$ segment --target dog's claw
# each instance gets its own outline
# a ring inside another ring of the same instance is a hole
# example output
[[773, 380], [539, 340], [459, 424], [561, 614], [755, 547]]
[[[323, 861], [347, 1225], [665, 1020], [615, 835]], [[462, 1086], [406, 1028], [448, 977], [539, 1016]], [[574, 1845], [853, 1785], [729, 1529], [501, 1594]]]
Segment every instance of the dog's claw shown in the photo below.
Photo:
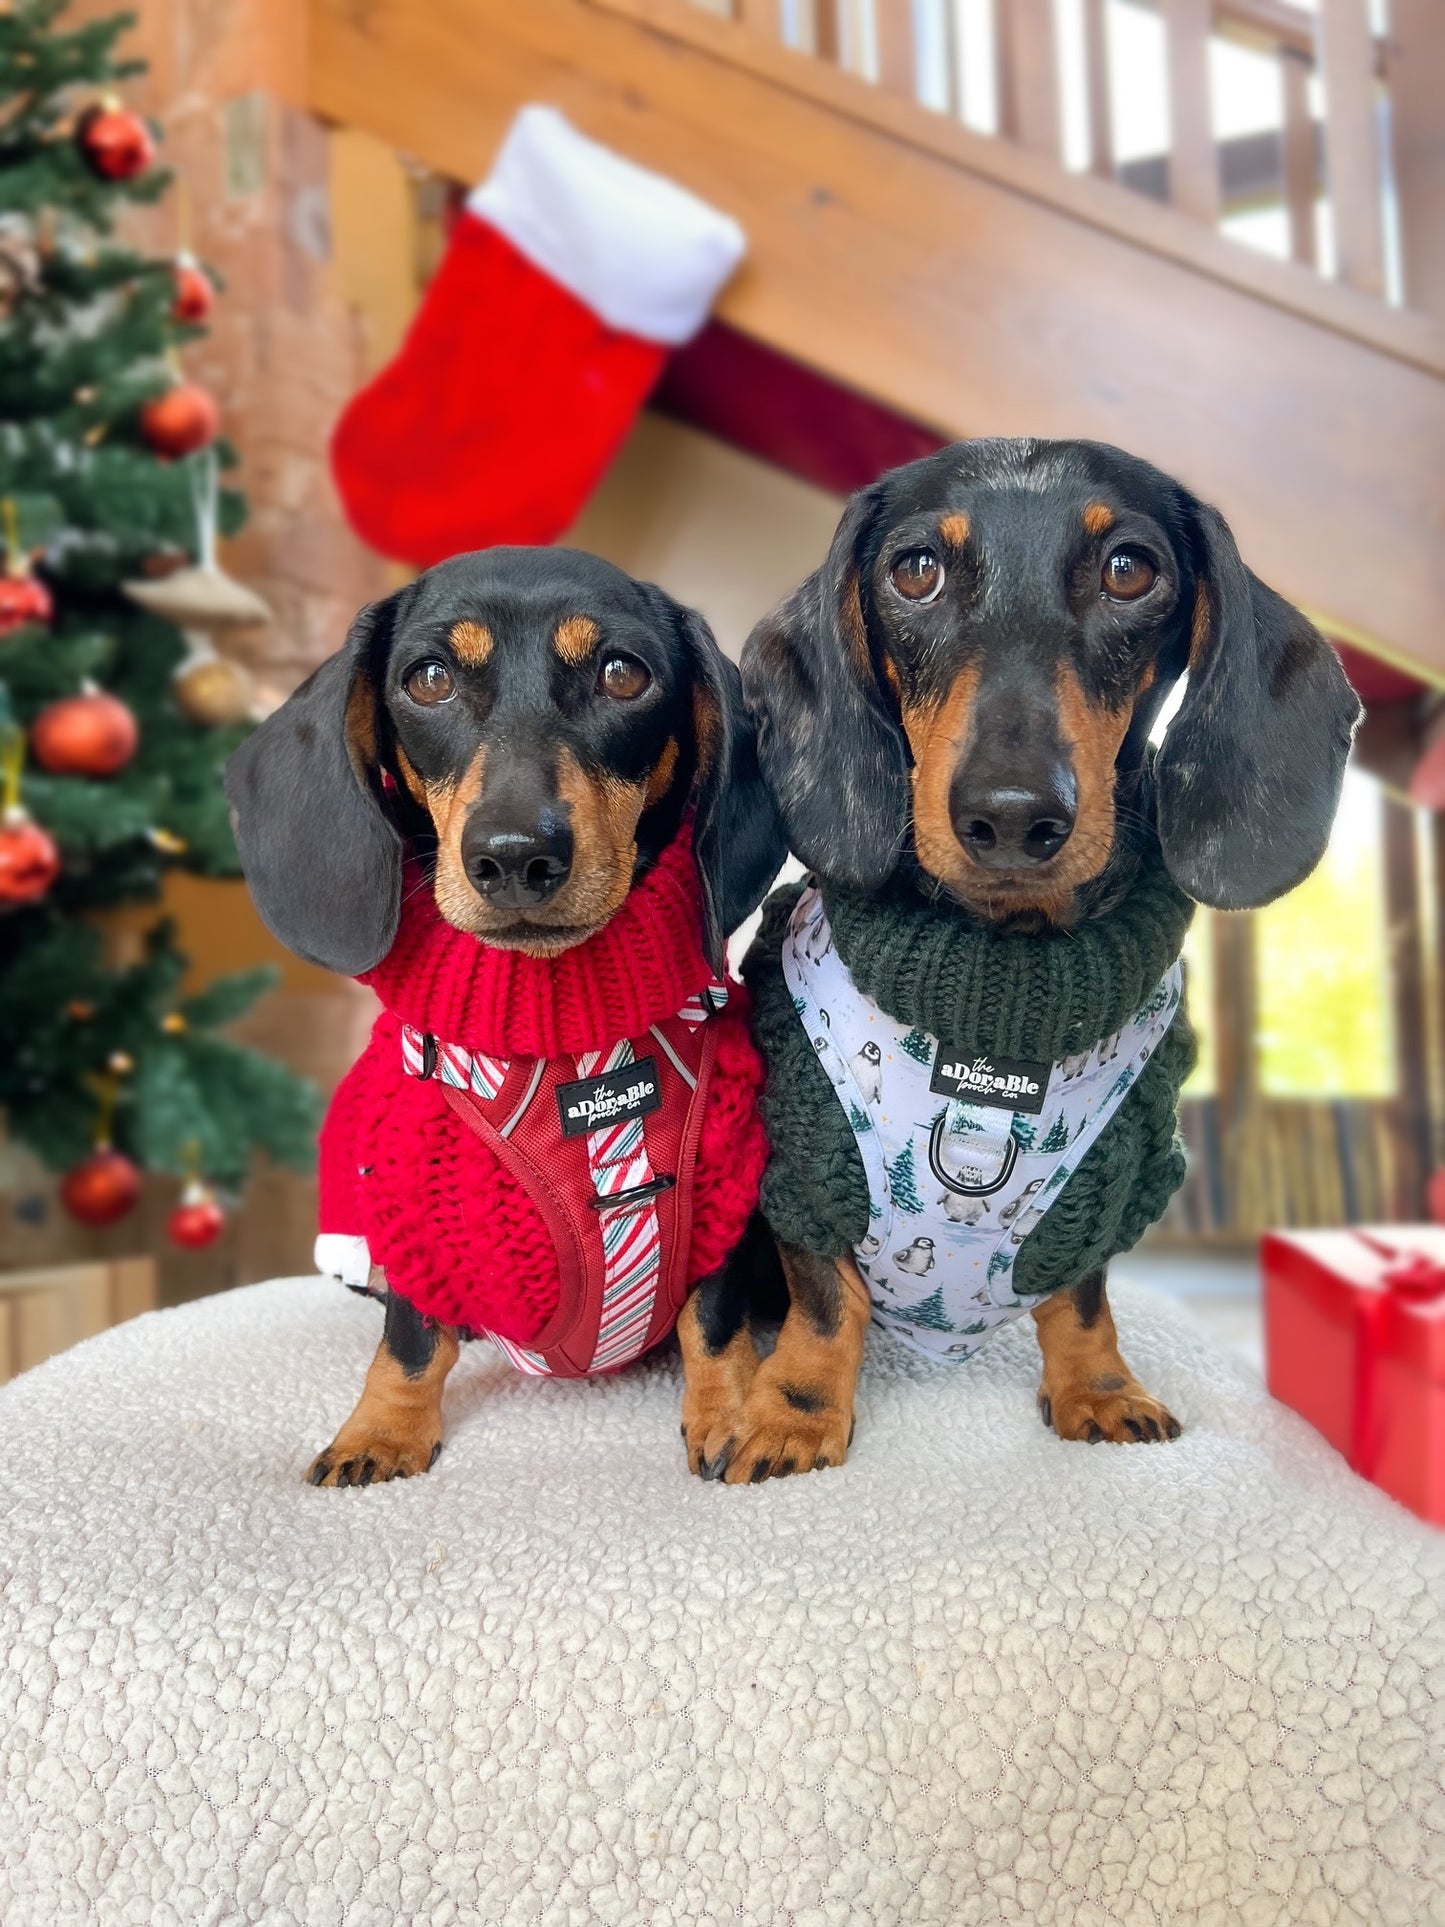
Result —
[[1046, 1395], [1041, 1395], [1037, 1402], [1039, 1412], [1043, 1425], [1047, 1428], [1052, 1428], [1052, 1406], [1051, 1401]]
[[315, 1461], [308, 1476], [309, 1483], [313, 1486], [320, 1486], [328, 1475], [331, 1469], [329, 1461], [322, 1457]]

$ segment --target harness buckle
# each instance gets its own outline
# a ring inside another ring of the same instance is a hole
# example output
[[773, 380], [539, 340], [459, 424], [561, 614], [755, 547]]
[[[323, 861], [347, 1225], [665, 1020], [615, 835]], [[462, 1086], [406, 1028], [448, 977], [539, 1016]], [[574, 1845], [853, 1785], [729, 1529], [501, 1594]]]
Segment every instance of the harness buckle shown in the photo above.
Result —
[[667, 1190], [674, 1187], [677, 1181], [674, 1175], [660, 1175], [646, 1183], [606, 1197], [598, 1195], [587, 1200], [589, 1208], [600, 1213], [617, 1209], [631, 1210], [651, 1200]]
[[435, 1037], [430, 1033], [423, 1033], [421, 1042], [422, 1052], [421, 1067], [417, 1073], [419, 1080], [431, 1079], [435, 1071], [437, 1059], [437, 1045]]

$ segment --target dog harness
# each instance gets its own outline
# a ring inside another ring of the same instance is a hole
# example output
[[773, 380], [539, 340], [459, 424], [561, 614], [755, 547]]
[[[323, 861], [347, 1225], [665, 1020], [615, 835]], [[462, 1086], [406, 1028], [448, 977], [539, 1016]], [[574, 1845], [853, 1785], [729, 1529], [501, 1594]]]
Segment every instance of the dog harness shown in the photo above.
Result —
[[1143, 1004], [1118, 1030], [1089, 1049], [1048, 1066], [953, 1051], [938, 1039], [893, 1018], [857, 988], [834, 943], [820, 892], [810, 883], [797, 900], [782, 946], [783, 973], [800, 1020], [845, 1112], [868, 1182], [870, 1227], [854, 1254], [872, 1296], [875, 1322], [929, 1358], [958, 1362], [974, 1354], [996, 1329], [1040, 1300], [1018, 1294], [1011, 1278], [1017, 1253], [1117, 1110], [1172, 1022], [1183, 995], [1182, 967], [1176, 959]]
[[708, 1020], [727, 1006], [728, 989], [716, 981], [686, 1002], [674, 1019], [651, 1026], [646, 1036], [574, 1056], [501, 1058], [443, 1043], [406, 1025], [401, 1032], [403, 1062], [409, 1074], [438, 1080], [451, 1107], [517, 1179], [540, 1213], [557, 1246], [562, 1293], [556, 1312], [530, 1348], [491, 1332], [483, 1333], [524, 1373], [570, 1377], [614, 1370], [634, 1360], [671, 1331], [687, 1294], [693, 1167], [717, 1042]]

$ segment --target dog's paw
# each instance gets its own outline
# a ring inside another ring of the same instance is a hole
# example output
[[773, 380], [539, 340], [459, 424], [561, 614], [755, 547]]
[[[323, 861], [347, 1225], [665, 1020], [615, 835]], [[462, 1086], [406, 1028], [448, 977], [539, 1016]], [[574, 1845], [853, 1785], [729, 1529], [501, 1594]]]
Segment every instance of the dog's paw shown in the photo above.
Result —
[[700, 1476], [714, 1476], [708, 1468], [724, 1454], [736, 1436], [741, 1412], [759, 1366], [757, 1355], [750, 1332], [739, 1332], [724, 1350], [711, 1354], [698, 1345], [684, 1349], [685, 1379], [681, 1426], [690, 1471]]
[[823, 1388], [798, 1384], [769, 1372], [766, 1365], [760, 1369], [728, 1436], [710, 1455], [702, 1467], [702, 1476], [735, 1484], [750, 1483], [842, 1465], [852, 1438], [853, 1411], [829, 1400]]
[[725, 1461], [737, 1439], [744, 1402], [742, 1397], [724, 1399], [695, 1397], [690, 1392], [684, 1399], [681, 1427], [690, 1472], [705, 1478], [720, 1476], [712, 1467]]
[[443, 1449], [440, 1436], [414, 1434], [406, 1435], [365, 1430], [347, 1425], [328, 1448], [315, 1458], [304, 1477], [310, 1485], [335, 1487], [373, 1484], [428, 1472]]
[[1170, 1441], [1179, 1437], [1183, 1428], [1162, 1402], [1152, 1396], [1133, 1377], [1115, 1373], [1053, 1389], [1046, 1379], [1037, 1396], [1041, 1419], [1062, 1438], [1092, 1443], [1107, 1442], [1125, 1443]]

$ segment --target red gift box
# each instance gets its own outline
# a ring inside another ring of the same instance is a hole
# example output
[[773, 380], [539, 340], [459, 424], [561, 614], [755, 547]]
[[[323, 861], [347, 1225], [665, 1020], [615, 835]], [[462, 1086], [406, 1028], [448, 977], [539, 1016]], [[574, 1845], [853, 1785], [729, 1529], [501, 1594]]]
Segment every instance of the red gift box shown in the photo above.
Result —
[[1393, 1225], [1342, 1230], [1266, 1234], [1262, 1240], [1267, 1382], [1271, 1393], [1305, 1417], [1366, 1477], [1426, 1519], [1445, 1526], [1445, 1228]]

